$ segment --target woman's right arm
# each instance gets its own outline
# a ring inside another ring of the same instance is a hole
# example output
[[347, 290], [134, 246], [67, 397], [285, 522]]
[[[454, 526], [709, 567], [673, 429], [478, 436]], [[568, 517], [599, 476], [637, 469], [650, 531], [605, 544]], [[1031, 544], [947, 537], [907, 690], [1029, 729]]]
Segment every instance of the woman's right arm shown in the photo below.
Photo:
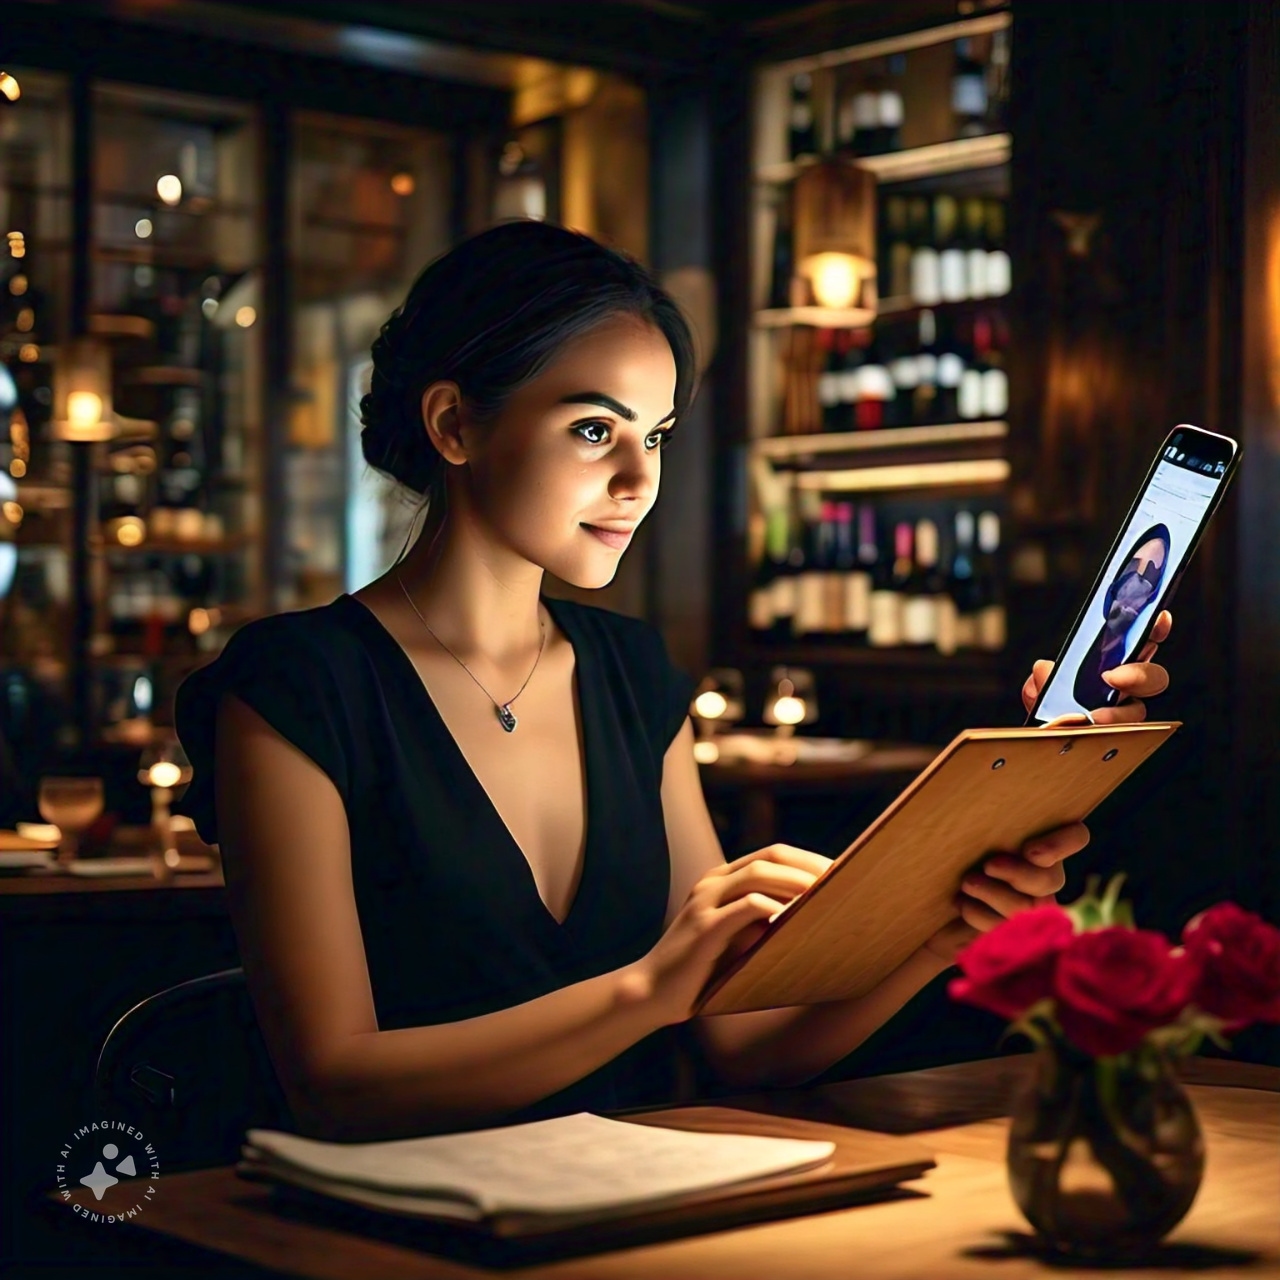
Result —
[[301, 1131], [311, 1136], [339, 1140], [372, 1140], [497, 1121], [587, 1075], [657, 1028], [688, 1016], [689, 991], [698, 991], [729, 944], [742, 945], [794, 892], [781, 868], [776, 884], [764, 867], [736, 877], [732, 870], [701, 882], [651, 953], [636, 963], [498, 1012], [448, 1024], [379, 1031], [352, 883], [350, 837], [343, 802], [329, 776], [240, 699], [227, 694], [219, 703], [216, 738], [216, 806], [230, 910], [249, 989], [266, 1044]]

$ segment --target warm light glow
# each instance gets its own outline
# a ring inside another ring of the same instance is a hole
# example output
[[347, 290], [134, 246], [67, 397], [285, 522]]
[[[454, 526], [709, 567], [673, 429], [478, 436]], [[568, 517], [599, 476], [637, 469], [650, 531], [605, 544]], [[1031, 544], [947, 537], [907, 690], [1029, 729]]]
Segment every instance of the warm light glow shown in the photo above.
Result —
[[157, 194], [162, 202], [169, 206], [176, 206], [182, 199], [182, 183], [178, 176], [171, 174], [165, 174], [158, 179], [156, 185]]
[[694, 711], [698, 716], [708, 719], [718, 719], [724, 715], [728, 707], [728, 701], [721, 692], [710, 690], [699, 695], [694, 703]]
[[17, 274], [10, 279], [9, 286], [10, 293], [14, 296], [22, 296], [27, 292], [28, 286], [28, 280], [26, 276], [22, 274]]
[[773, 708], [773, 714], [779, 724], [788, 725], [796, 725], [803, 722], [806, 714], [806, 706], [804, 700], [792, 695], [783, 695], [776, 699]]
[[180, 781], [182, 774], [181, 768], [175, 763], [168, 761], [159, 761], [149, 767], [148, 778], [152, 786], [170, 788], [176, 785]]
[[806, 268], [811, 277], [814, 295], [819, 305], [831, 308], [848, 308], [853, 306], [857, 298], [864, 269], [862, 260], [850, 254], [831, 252], [825, 252], [814, 255], [807, 261]]
[[40, 348], [34, 343], [21, 344], [19, 351], [19, 361], [26, 363], [34, 363], [40, 360]]
[[141, 218], [135, 224], [135, 232], [138, 237], [144, 239], [151, 236], [153, 229], [153, 225], [150, 219], [146, 218]]
[[21, 524], [24, 516], [24, 511], [22, 507], [18, 502], [10, 500], [3, 503], [2, 510], [6, 520], [16, 526]]
[[25, 307], [19, 310], [16, 319], [16, 327], [19, 332], [30, 332], [34, 325], [34, 310], [29, 307]]
[[390, 180], [391, 189], [396, 194], [403, 197], [412, 194], [415, 189], [415, 179], [411, 173], [401, 171], [393, 175]]
[[0, 71], [0, 94], [10, 101], [17, 101], [21, 95], [21, 89], [18, 80], [10, 73], [6, 71]]
[[135, 547], [141, 545], [145, 538], [146, 528], [144, 521], [138, 516], [125, 516], [111, 522], [109, 526], [110, 534], [114, 541], [124, 547]]
[[27, 463], [23, 459], [15, 457], [11, 462], [9, 468], [11, 476], [16, 479], [20, 479], [26, 476], [27, 470]]
[[195, 607], [190, 611], [188, 621], [188, 629], [193, 636], [198, 636], [206, 633], [213, 628], [219, 625], [221, 621], [221, 610], [214, 608]]
[[695, 741], [693, 748], [694, 760], [700, 764], [715, 764], [720, 757], [720, 750], [714, 740]]
[[256, 322], [256, 310], [251, 306], [246, 305], [238, 308], [235, 314], [235, 320], [237, 325], [243, 328], [251, 327]]
[[102, 398], [92, 391], [74, 391], [69, 394], [67, 400], [67, 418], [73, 428], [84, 429], [94, 426], [101, 420], [102, 410]]

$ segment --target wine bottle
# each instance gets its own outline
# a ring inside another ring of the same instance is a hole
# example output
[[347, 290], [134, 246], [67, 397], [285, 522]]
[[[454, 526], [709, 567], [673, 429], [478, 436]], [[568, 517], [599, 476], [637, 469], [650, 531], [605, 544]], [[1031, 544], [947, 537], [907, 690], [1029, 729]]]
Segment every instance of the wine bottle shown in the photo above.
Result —
[[812, 77], [806, 72], [800, 72], [793, 76], [791, 82], [791, 98], [789, 124], [789, 154], [793, 161], [811, 157], [817, 154], [816, 135], [812, 94]]
[[829, 638], [837, 637], [843, 631], [843, 573], [840, 562], [844, 542], [852, 539], [841, 532], [842, 519], [841, 504], [833, 500], [823, 500], [819, 529], [818, 559], [822, 569], [821, 634]]
[[828, 634], [839, 635], [849, 630], [846, 612], [846, 585], [850, 574], [854, 572], [857, 564], [852, 502], [834, 500], [831, 504], [834, 542], [831, 571], [828, 575], [825, 599], [825, 612]]
[[920, 313], [918, 324], [917, 379], [913, 402], [913, 417], [915, 425], [926, 425], [937, 421], [938, 368], [937, 327], [936, 317], [932, 310], [926, 309]]
[[786, 537], [786, 553], [772, 583], [774, 626], [776, 639], [785, 640], [791, 636], [797, 605], [797, 589], [798, 577], [803, 568], [804, 555], [798, 534], [798, 519], [794, 483], [790, 477], [779, 477], [783, 484]]
[[944, 523], [937, 528], [938, 562], [931, 577], [935, 585], [932, 592], [935, 605], [935, 648], [941, 655], [953, 655], [958, 647], [958, 607], [954, 592], [954, 553], [951, 545], [953, 538], [951, 527]]
[[909, 235], [908, 200], [901, 196], [893, 196], [886, 199], [884, 222], [886, 233], [886, 247], [883, 266], [885, 284], [889, 295], [897, 299], [910, 298], [912, 290], [912, 246]]
[[[864, 503], [857, 511], [856, 562], [844, 580], [844, 607], [845, 629], [856, 639], [865, 639], [870, 624], [871, 612], [871, 592], [879, 558], [874, 507]], [[853, 504], [848, 504], [851, 522], [853, 514]]]
[[857, 396], [854, 425], [856, 430], [871, 430], [882, 429], [885, 425], [886, 407], [895, 395], [896, 391], [894, 384], [881, 356], [878, 341], [873, 337], [867, 349], [865, 359], [857, 373]]
[[877, 647], [896, 647], [903, 643], [903, 609], [905, 589], [911, 577], [913, 566], [912, 548], [913, 530], [910, 522], [900, 521], [895, 525], [893, 535], [893, 557], [891, 561], [877, 560], [877, 566], [883, 565], [873, 587], [870, 600], [870, 622], [868, 632], [868, 643]]
[[1004, 202], [994, 198], [987, 201], [985, 206], [986, 220], [986, 242], [988, 247], [986, 268], [988, 296], [994, 298], [1003, 297], [1011, 291], [1011, 261], [1006, 245], [1006, 215]]
[[837, 429], [845, 432], [854, 430], [856, 425], [857, 407], [861, 389], [860, 372], [865, 359], [867, 335], [865, 330], [851, 330], [846, 333], [839, 377], [839, 405], [836, 415]]
[[749, 626], [756, 639], [766, 641], [774, 639], [777, 620], [774, 610], [774, 582], [783, 569], [787, 555], [788, 516], [785, 504], [768, 507], [765, 514], [765, 549], [756, 567], [748, 602]]
[[977, 643], [977, 604], [974, 574], [975, 521], [972, 512], [964, 509], [956, 512], [954, 520], [955, 544], [948, 585], [956, 610], [955, 633], [956, 647], [960, 649], [974, 648]]
[[901, 92], [895, 87], [881, 88], [878, 97], [879, 130], [877, 142], [880, 154], [901, 150], [901, 131], [904, 120], [904, 100]]
[[843, 359], [843, 330], [820, 330], [818, 336], [819, 347], [824, 351], [823, 367], [817, 378], [817, 395], [819, 404], [822, 430], [828, 432], [840, 430], [841, 386], [841, 367]]
[[922, 519], [916, 522], [914, 533], [914, 559], [909, 579], [905, 587], [902, 611], [902, 637], [904, 645], [933, 646], [937, 636], [937, 597], [940, 585], [937, 579], [938, 542], [937, 527], [932, 520]]
[[951, 87], [955, 137], [960, 138], [978, 136], [989, 132], [987, 91], [984, 65], [974, 57], [971, 38], [962, 38], [955, 42]]
[[920, 380], [918, 354], [913, 350], [897, 356], [890, 362], [889, 369], [895, 390], [895, 396], [891, 403], [892, 409], [891, 425], [899, 427], [915, 426], [916, 395]]
[[934, 408], [936, 420], [943, 423], [955, 423], [959, 417], [959, 394], [965, 370], [965, 362], [952, 336], [953, 327], [948, 325], [943, 328], [944, 336], [939, 346], [936, 370], [937, 389]]
[[997, 338], [1004, 328], [1003, 322], [987, 325], [984, 353], [984, 365], [982, 377], [982, 413], [987, 419], [999, 420], [1006, 417], [1009, 407], [1009, 386], [1008, 375], [1004, 367], [1004, 357]]
[[768, 307], [774, 309], [783, 309], [791, 306], [792, 282], [795, 272], [794, 249], [794, 236], [791, 195], [788, 189], [780, 194], [775, 207], [776, 217], [774, 232]]
[[967, 267], [967, 249], [961, 238], [957, 202], [954, 197], [943, 193], [934, 199], [934, 227], [939, 266], [939, 292], [941, 301], [948, 302], [964, 301], [968, 296]]
[[1006, 642], [1006, 614], [1000, 580], [998, 557], [1001, 533], [1000, 519], [996, 512], [988, 510], [979, 515], [977, 524], [979, 557], [978, 577], [980, 600], [977, 618], [977, 640], [980, 648], [991, 651], [1003, 650]]
[[961, 213], [963, 237], [966, 256], [965, 276], [967, 297], [977, 300], [985, 299], [989, 292], [987, 268], [989, 250], [986, 210], [983, 200], [978, 197], [969, 197], [963, 203]]
[[852, 126], [851, 148], [855, 155], [872, 155], [878, 150], [880, 130], [880, 110], [879, 95], [874, 89], [864, 88], [852, 97]]
[[914, 197], [909, 201], [908, 215], [912, 247], [910, 295], [915, 304], [928, 307], [937, 305], [941, 300], [941, 290], [939, 257], [935, 242], [929, 203], [924, 197]]
[[796, 563], [796, 600], [792, 631], [796, 636], [812, 636], [824, 630], [824, 604], [826, 565], [822, 559], [825, 549], [820, 533], [823, 514], [821, 495], [809, 490], [799, 490], [800, 527], [798, 544], [802, 549], [802, 559]]

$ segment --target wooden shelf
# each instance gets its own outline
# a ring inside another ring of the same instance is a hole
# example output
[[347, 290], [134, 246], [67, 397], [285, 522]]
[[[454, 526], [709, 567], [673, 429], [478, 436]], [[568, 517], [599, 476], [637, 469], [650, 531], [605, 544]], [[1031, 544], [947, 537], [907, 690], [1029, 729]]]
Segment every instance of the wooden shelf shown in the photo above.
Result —
[[897, 182], [945, 175], [972, 169], [988, 168], [1007, 163], [1011, 154], [1011, 135], [1006, 132], [952, 140], [936, 144], [867, 156], [825, 156], [761, 165], [755, 171], [756, 181], [766, 184], [783, 184], [793, 181], [800, 172], [822, 160], [834, 159], [872, 172], [880, 182]]
[[755, 324], [761, 328], [774, 328], [803, 325], [821, 328], [867, 328], [876, 320], [876, 310], [865, 308], [853, 308], [837, 309], [814, 306], [779, 309], [766, 309], [755, 312]]
[[145, 340], [153, 337], [155, 332], [154, 322], [146, 317], [136, 315], [99, 313], [90, 316], [88, 324], [89, 333], [96, 336], [114, 338], [141, 339]]
[[917, 449], [923, 450], [1006, 439], [1008, 432], [1008, 422], [995, 420], [851, 432], [834, 432], [821, 434], [771, 437], [752, 441], [748, 447], [764, 458], [797, 461], [828, 454], [869, 453], [884, 450]]
[[881, 183], [905, 181], [920, 178], [941, 176], [971, 169], [986, 168], [1008, 163], [1011, 155], [1011, 134], [1002, 133], [962, 139], [880, 155], [860, 157], [857, 163], [874, 174]]
[[910, 317], [926, 310], [950, 314], [977, 311], [990, 307], [1001, 307], [1009, 302], [1009, 294], [1004, 294], [982, 298], [967, 299], [960, 301], [945, 301], [929, 304], [920, 303], [908, 296], [891, 296], [879, 298], [876, 311], [878, 318], [893, 319]]
[[257, 539], [249, 535], [237, 535], [215, 540], [186, 540], [174, 538], [149, 538], [137, 546], [128, 546], [100, 541], [94, 544], [96, 549], [106, 554], [141, 555], [151, 554], [168, 555], [227, 555], [238, 554], [252, 547]]
[[204, 370], [196, 368], [173, 366], [142, 366], [128, 370], [121, 380], [130, 385], [163, 386], [183, 386], [202, 387], [207, 376]]
[[910, 687], [916, 693], [945, 691], [969, 695], [998, 695], [1005, 690], [1004, 669], [1005, 651], [965, 649], [946, 656], [931, 648], [874, 648], [864, 645], [815, 641], [803, 637], [774, 645], [748, 640], [741, 654], [741, 661], [763, 667], [779, 665], [814, 668], [868, 681], [879, 681], [896, 673], [910, 678]]
[[1010, 465], [1005, 458], [982, 458], [930, 462], [920, 461], [889, 465], [803, 470], [796, 473], [796, 487], [803, 490], [850, 493], [927, 491], [942, 489], [961, 489], [973, 491], [1000, 490], [1010, 476]]

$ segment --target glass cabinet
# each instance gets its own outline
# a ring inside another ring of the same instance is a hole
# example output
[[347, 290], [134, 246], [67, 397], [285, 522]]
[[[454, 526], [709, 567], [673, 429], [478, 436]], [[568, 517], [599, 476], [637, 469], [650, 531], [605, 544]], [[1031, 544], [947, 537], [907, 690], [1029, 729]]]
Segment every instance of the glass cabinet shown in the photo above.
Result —
[[323, 603], [365, 584], [394, 561], [416, 511], [414, 500], [364, 465], [360, 442], [359, 401], [368, 383], [371, 345], [391, 311], [400, 304], [421, 268], [449, 247], [453, 184], [450, 139], [445, 135], [376, 122], [316, 114], [298, 114], [294, 124], [290, 196], [293, 303], [291, 318], [292, 369], [285, 469], [287, 561], [280, 605], [293, 608]]

